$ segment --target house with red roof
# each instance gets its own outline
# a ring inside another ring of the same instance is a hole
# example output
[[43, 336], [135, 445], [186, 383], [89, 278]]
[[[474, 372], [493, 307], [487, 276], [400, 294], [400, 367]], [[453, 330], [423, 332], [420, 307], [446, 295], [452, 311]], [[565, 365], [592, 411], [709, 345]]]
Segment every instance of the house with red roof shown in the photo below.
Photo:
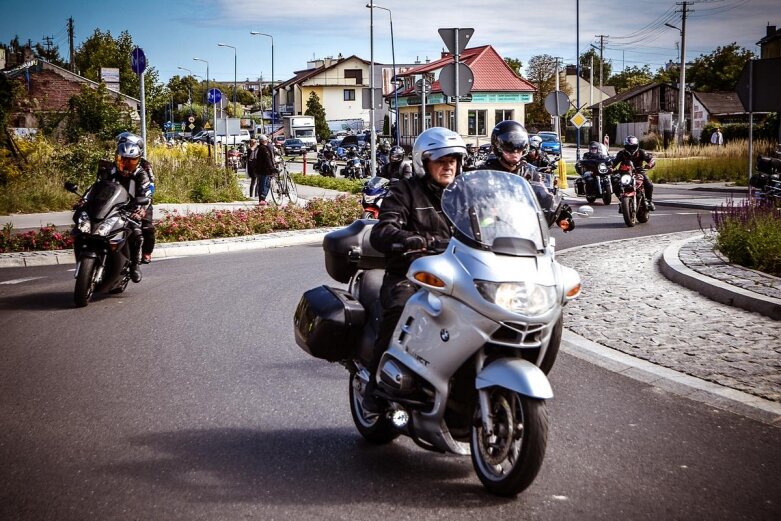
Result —
[[[426, 127], [441, 126], [456, 130], [469, 142], [477, 143], [488, 140], [493, 127], [499, 122], [510, 119], [525, 123], [525, 105], [532, 102], [536, 88], [529, 82], [514, 72], [491, 45], [477, 47], [465, 49], [460, 56], [460, 61], [469, 66], [474, 76], [471, 92], [459, 99], [458, 124], [456, 128], [455, 99], [444, 95], [439, 82], [439, 75], [444, 67], [455, 60], [450, 53], [443, 52], [440, 59], [407, 69], [396, 75], [405, 82], [398, 92], [399, 119], [401, 142], [410, 146], [423, 129], [422, 123], [425, 116]], [[431, 84], [431, 92], [424, 97], [415, 92], [415, 82], [425, 77]], [[395, 98], [391, 93], [388, 97], [393, 108]], [[425, 100], [425, 114], [422, 108]]]

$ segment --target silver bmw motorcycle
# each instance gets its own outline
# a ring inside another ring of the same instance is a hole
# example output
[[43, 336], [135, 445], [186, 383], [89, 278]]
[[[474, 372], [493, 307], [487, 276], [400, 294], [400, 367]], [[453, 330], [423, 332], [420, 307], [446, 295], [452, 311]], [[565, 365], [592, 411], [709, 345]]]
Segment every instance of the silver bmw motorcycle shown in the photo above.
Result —
[[520, 176], [494, 171], [476, 171], [460, 175], [442, 194], [442, 210], [452, 225], [453, 235], [448, 243], [412, 261], [406, 277], [420, 289], [407, 302], [377, 372], [377, 395], [388, 403], [385, 413], [372, 414], [362, 408], [363, 394], [370, 377], [367, 367], [382, 313], [379, 297], [385, 258], [368, 244], [372, 220], [360, 220], [325, 237], [323, 244], [329, 276], [348, 285], [347, 289], [323, 286], [305, 292], [298, 306], [294, 319], [296, 343], [313, 356], [344, 365], [350, 371], [349, 398], [354, 423], [362, 436], [372, 443], [385, 444], [404, 434], [426, 449], [470, 456], [480, 481], [491, 493], [513, 496], [531, 485], [542, 465], [547, 444], [548, 418], [545, 402], [554, 395], [545, 373], [541, 368], [549, 354], [558, 350], [563, 306], [581, 292], [578, 272], [555, 262], [553, 240], [548, 235], [548, 223], [528, 182]]

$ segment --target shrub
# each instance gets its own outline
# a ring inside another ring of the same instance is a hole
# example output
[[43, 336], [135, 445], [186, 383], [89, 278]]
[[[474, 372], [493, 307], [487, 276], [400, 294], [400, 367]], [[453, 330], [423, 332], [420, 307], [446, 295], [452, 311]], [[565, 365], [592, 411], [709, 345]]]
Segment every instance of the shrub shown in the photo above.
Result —
[[781, 277], [781, 212], [768, 204], [753, 204], [745, 200], [741, 204], [726, 203], [713, 212], [713, 220], [717, 233], [716, 244], [718, 249], [733, 263]]
[[13, 227], [10, 223], [5, 225], [0, 233], [0, 253], [28, 251], [68, 249], [73, 246], [73, 240], [69, 233], [59, 231], [52, 225], [42, 227], [38, 230], [32, 230], [18, 234], [13, 234]]
[[295, 183], [301, 185], [312, 186], [356, 194], [360, 194], [366, 181], [340, 178], [334, 178], [315, 175], [306, 176], [301, 174], [292, 174], [291, 176]]

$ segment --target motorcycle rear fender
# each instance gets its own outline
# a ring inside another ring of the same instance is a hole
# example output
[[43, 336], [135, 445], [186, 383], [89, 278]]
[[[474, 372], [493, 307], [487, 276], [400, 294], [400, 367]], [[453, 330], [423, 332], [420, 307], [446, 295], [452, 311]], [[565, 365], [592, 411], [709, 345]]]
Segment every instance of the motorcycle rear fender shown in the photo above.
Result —
[[494, 361], [482, 369], [476, 378], [476, 388], [480, 390], [492, 387], [501, 387], [532, 398], [541, 399], [553, 399], [553, 393], [549, 382], [542, 370], [527, 360], [502, 358]]

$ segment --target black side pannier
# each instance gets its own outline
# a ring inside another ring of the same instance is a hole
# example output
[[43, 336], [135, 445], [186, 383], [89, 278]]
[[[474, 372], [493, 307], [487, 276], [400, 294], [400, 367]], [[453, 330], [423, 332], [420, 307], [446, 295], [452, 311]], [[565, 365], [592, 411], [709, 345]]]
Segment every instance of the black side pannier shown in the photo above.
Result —
[[326, 270], [331, 277], [341, 283], [347, 283], [354, 274], [360, 269], [385, 269], [385, 256], [373, 248], [369, 242], [369, 238], [374, 220], [357, 220], [348, 226], [330, 233], [324, 237], [323, 242]]
[[765, 174], [772, 175], [781, 174], [781, 159], [777, 158], [770, 157], [764, 156], [758, 156], [756, 165], [756, 169], [760, 172]]
[[365, 312], [361, 303], [345, 290], [321, 285], [304, 293], [297, 307], [294, 318], [295, 341], [301, 348], [312, 356], [332, 362], [348, 359], [360, 340], [361, 333], [365, 318]]

